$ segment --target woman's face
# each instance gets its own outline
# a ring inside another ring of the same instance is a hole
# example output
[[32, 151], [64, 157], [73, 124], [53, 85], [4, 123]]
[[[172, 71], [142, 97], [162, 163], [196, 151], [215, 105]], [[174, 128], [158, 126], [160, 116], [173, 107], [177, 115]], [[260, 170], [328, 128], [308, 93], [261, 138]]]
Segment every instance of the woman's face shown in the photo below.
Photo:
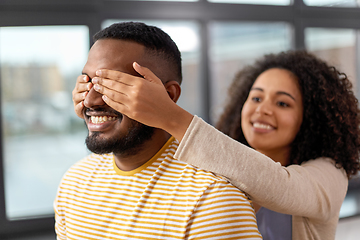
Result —
[[259, 151], [269, 156], [269, 152], [275, 152], [289, 154], [291, 147], [290, 147], [299, 130], [302, 123], [303, 115], [303, 104], [302, 97], [297, 78], [293, 73], [287, 70], [277, 68], [273, 68], [261, 73], [254, 83], [249, 93], [249, 95], [243, 107], [241, 125], [245, 137], [250, 146]]

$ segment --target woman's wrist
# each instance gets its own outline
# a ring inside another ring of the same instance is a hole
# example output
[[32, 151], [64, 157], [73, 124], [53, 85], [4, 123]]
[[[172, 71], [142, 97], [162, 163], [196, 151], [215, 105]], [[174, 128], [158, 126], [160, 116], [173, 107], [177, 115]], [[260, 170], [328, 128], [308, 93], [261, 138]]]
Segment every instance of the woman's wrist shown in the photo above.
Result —
[[180, 106], [176, 105], [176, 110], [172, 112], [172, 113], [168, 118], [169, 121], [164, 121], [164, 125], [165, 124], [163, 129], [169, 133], [173, 136], [180, 142], [184, 136], [194, 116], [190, 113], [180, 107]]

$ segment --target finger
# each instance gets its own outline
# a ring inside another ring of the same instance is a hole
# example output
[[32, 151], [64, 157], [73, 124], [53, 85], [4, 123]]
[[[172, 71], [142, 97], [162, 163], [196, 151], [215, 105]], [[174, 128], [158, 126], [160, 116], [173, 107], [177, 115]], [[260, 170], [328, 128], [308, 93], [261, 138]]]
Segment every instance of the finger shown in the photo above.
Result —
[[108, 95], [103, 95], [102, 98], [103, 100], [108, 106], [125, 115], [127, 115], [128, 111], [129, 110], [127, 106], [120, 102], [116, 101], [115, 101], [107, 96]]
[[[124, 86], [130, 86], [122, 82], [110, 79], [96, 77], [92, 79], [92, 83], [95, 85], [99, 85], [107, 88], [115, 90], [119, 92], [121, 92], [121, 88], [122, 90]], [[97, 87], [98, 88], [100, 86], [97, 86]]]
[[83, 113], [84, 104], [82, 100], [81, 102], [75, 105], [74, 108], [75, 112], [77, 116], [83, 119], [84, 117], [82, 113]]
[[85, 99], [88, 93], [88, 91], [84, 92], [73, 94], [73, 101], [76, 106], [78, 104]]
[[92, 83], [88, 81], [90, 81], [90, 80], [89, 76], [85, 75], [79, 75], [77, 78], [76, 84], [75, 87], [72, 92], [74, 107], [75, 112], [78, 117], [83, 118], [84, 118], [83, 114], [82, 114], [84, 106], [83, 100], [85, 99], [88, 92], [92, 87]]
[[75, 87], [72, 92], [73, 100], [75, 104], [77, 104], [86, 97], [88, 91], [92, 88], [93, 84], [90, 82], [86, 82], [91, 79], [86, 75], [81, 75], [77, 77], [77, 79]]
[[77, 85], [76, 85], [74, 90], [74, 94], [82, 92], [89, 91], [92, 87], [94, 85], [90, 82], [86, 83], [77, 83]]
[[151, 82], [157, 83], [158, 84], [163, 84], [161, 80], [149, 69], [140, 65], [136, 62], [134, 62], [133, 65], [134, 70], [136, 71], [147, 80]]
[[[130, 81], [123, 81], [125, 77], [131, 76], [132, 78], [136, 78], [135, 76], [118, 71], [105, 69], [99, 69], [101, 70], [97, 70], [96, 73], [97, 76], [103, 79], [109, 79], [123, 82], [125, 84], [129, 84], [132, 82]], [[93, 79], [92, 82], [94, 79], [93, 77]]]
[[[131, 75], [127, 75], [126, 77], [123, 77], [121, 81], [119, 81], [108, 79], [100, 78], [96, 77], [92, 79], [95, 88], [96, 85], [96, 87], [95, 91], [96, 91], [102, 94], [108, 94], [108, 92], [104, 92], [104, 89], [111, 90], [115, 91], [116, 92], [111, 92], [111, 94], [122, 94], [126, 96], [130, 93], [132, 93], [138, 89], [145, 81], [141, 78], [135, 77]], [[122, 82], [125, 81], [131, 81], [133, 85], [129, 85]]]
[[123, 104], [127, 99], [126, 100], [126, 96], [124, 93], [116, 91], [116, 90], [109, 88], [103, 86], [98, 84], [95, 84], [94, 86], [94, 90], [106, 96], [112, 100], [112, 101], [117, 102]]
[[84, 74], [83, 75], [79, 75], [77, 79], [77, 82], [84, 83], [91, 81], [90, 80], [89, 76]]
[[77, 88], [77, 86], [85, 86], [90, 83], [91, 83], [90, 80], [89, 76], [87, 75], [80, 75], [77, 77], [76, 86], [75, 88]]

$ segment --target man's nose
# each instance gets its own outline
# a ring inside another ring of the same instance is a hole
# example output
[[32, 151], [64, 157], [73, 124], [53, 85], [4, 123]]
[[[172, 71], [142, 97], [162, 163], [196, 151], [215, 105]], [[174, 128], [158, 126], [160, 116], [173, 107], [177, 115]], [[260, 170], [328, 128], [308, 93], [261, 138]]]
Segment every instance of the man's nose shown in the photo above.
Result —
[[97, 106], [102, 106], [106, 104], [103, 100], [102, 98], [102, 94], [99, 93], [94, 90], [94, 88], [91, 88], [88, 93], [84, 100], [84, 106], [87, 108], [91, 108]]

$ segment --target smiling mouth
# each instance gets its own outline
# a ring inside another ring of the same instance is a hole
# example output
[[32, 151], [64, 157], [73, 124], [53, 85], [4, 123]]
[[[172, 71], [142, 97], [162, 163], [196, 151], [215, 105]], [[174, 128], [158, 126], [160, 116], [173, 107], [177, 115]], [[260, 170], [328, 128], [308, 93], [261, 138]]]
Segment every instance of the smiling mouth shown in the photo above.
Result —
[[257, 123], [258, 122], [254, 123], [253, 122], [253, 127], [255, 128], [269, 130], [273, 129], [275, 128], [267, 124]]
[[90, 122], [94, 124], [100, 124], [111, 121], [114, 121], [119, 118], [118, 117], [112, 116], [91, 116], [90, 118]]

